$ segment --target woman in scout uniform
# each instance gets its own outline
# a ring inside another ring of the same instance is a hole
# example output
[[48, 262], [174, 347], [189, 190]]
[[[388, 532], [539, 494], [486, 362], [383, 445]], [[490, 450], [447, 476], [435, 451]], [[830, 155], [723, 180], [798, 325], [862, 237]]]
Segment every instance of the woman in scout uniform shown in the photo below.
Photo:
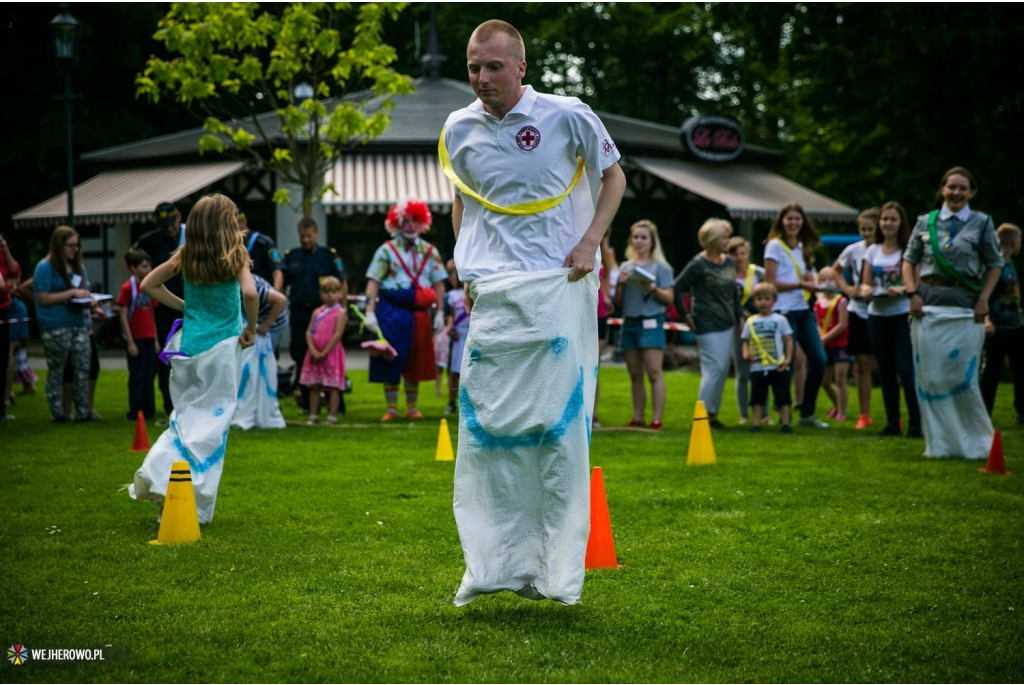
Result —
[[985, 458], [993, 430], [976, 383], [984, 337], [983, 323], [989, 308], [989, 298], [999, 279], [1003, 261], [991, 216], [971, 210], [969, 202], [977, 192], [977, 184], [972, 174], [964, 167], [955, 167], [944, 173], [937, 196], [942, 202], [941, 208], [918, 217], [903, 257], [902, 275], [908, 297], [917, 384], [922, 405], [923, 428], [927, 456], [962, 456], [970, 458]]
[[913, 355], [907, 318], [909, 307], [901, 273], [901, 261], [911, 231], [904, 208], [898, 202], [887, 202], [881, 209], [878, 228], [865, 254], [862, 270], [860, 292], [862, 299], [868, 300], [868, 328], [872, 347], [881, 377], [883, 398], [888, 422], [880, 436], [901, 435], [899, 391], [902, 385], [909, 416], [908, 438], [922, 438], [920, 413], [914, 378]]
[[[735, 265], [735, 280], [739, 291], [744, 320], [756, 312], [751, 295], [754, 287], [764, 280], [764, 268], [750, 263], [750, 243], [744, 238], [736, 235], [729, 240], [727, 250]], [[735, 372], [735, 393], [740, 415], [739, 424], [744, 426], [748, 421], [750, 374], [750, 362], [743, 358], [741, 336], [736, 334], [732, 350], [732, 359]], [[766, 417], [766, 422], [771, 420]]]
[[814, 276], [808, 269], [809, 254], [820, 244], [820, 238], [801, 206], [796, 203], [788, 203], [781, 208], [769, 231], [764, 254], [765, 282], [775, 284], [779, 296], [772, 310], [785, 315], [793, 331], [794, 339], [807, 358], [807, 368], [800, 413], [799, 424], [816, 428], [829, 428], [828, 424], [815, 417], [816, 398], [824, 376], [826, 357], [814, 316], [808, 302], [817, 288]]
[[389, 360], [379, 356], [370, 356], [369, 381], [384, 383], [386, 411], [381, 420], [387, 422], [398, 418], [397, 402], [400, 380], [404, 379], [406, 399], [406, 418], [415, 419], [423, 418], [417, 406], [419, 382], [435, 380], [436, 370], [429, 310], [436, 309], [434, 329], [439, 331], [443, 326], [443, 314], [437, 306], [444, 298], [443, 284], [447, 277], [444, 264], [435, 247], [418, 237], [430, 228], [432, 217], [425, 203], [418, 200], [408, 200], [391, 207], [384, 224], [392, 238], [376, 250], [367, 272], [366, 326], [374, 331], [380, 330], [397, 352], [397, 356]]

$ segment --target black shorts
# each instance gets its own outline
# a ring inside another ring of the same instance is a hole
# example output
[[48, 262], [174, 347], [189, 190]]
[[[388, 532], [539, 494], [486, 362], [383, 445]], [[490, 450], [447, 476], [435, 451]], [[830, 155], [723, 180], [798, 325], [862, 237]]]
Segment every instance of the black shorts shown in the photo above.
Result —
[[839, 363], [850, 363], [852, 359], [848, 352], [847, 348], [839, 347], [841, 348], [826, 348], [826, 366], [833, 366]]
[[788, 367], [784, 372], [773, 370], [766, 372], [758, 370], [750, 372], [751, 385], [750, 406], [766, 406], [769, 388], [771, 387], [775, 406], [782, 407], [791, 405], [790, 389], [792, 372], [792, 367]]
[[598, 337], [599, 341], [604, 341], [607, 339], [608, 327], [608, 317], [600, 317], [597, 319], [598, 325]]
[[848, 318], [848, 329], [849, 333], [846, 348], [847, 354], [852, 356], [861, 355], [871, 355], [873, 353], [867, 329], [867, 319], [863, 319], [855, 314], [851, 313]]

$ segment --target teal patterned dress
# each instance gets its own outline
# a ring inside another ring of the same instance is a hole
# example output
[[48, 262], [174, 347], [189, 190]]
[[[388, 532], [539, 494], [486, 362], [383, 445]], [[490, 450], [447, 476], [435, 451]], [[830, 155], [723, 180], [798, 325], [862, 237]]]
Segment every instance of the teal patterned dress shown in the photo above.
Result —
[[190, 356], [196, 356], [210, 349], [226, 338], [237, 338], [242, 334], [243, 326], [240, 309], [240, 287], [236, 279], [214, 284], [196, 284], [184, 280], [184, 314], [180, 350]]

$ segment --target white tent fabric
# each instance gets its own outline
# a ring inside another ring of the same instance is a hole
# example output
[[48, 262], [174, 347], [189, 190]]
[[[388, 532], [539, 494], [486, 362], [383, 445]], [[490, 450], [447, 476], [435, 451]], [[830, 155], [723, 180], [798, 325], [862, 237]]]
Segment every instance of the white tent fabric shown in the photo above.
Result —
[[278, 388], [277, 365], [269, 335], [257, 334], [255, 345], [242, 351], [242, 370], [238, 393], [238, 405], [230, 425], [247, 430], [254, 427], [275, 429], [285, 428], [286, 424], [280, 409], [277, 393]]
[[914, 352], [914, 369], [926, 446], [925, 457], [964, 457], [972, 459], [986, 459], [991, 446], [994, 430], [980, 391], [979, 376], [985, 336], [983, 324], [974, 323], [973, 311], [967, 308], [944, 306], [924, 306], [924, 317], [911, 320], [911, 335]]
[[[242, 351], [236, 338], [228, 338], [195, 357], [171, 357], [170, 391], [174, 405], [167, 430], [157, 439], [134, 476], [134, 482], [129, 488], [129, 495], [136, 500], [146, 499], [162, 503], [166, 493], [173, 461], [184, 460], [189, 463], [200, 524], [212, 522], [231, 420], [236, 409], [242, 364]], [[172, 339], [167, 349], [176, 351], [180, 343], [180, 331]]]
[[508, 590], [531, 599], [547, 598], [566, 604], [576, 603], [582, 590], [586, 546], [589, 533], [589, 445], [597, 367], [597, 275], [592, 273], [580, 281], [568, 282], [568, 268], [533, 273], [509, 272], [482, 277], [470, 285], [474, 303], [461, 371], [459, 443], [455, 472], [454, 509], [467, 569], [454, 603], [461, 606], [484, 594]]

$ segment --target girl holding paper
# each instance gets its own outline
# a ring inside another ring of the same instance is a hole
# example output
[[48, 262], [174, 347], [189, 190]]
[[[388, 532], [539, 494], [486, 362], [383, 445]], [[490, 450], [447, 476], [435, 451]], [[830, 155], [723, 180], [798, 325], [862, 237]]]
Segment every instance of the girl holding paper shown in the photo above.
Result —
[[81, 240], [79, 234], [69, 226], [58, 226], [51, 236], [48, 255], [37, 264], [34, 274], [34, 288], [35, 306], [47, 363], [46, 396], [54, 423], [64, 424], [68, 421], [63, 408], [63, 380], [65, 365], [70, 357], [73, 371], [72, 391], [77, 421], [91, 421], [89, 405], [88, 384], [91, 350], [88, 324], [83, 309], [91, 303], [87, 274], [82, 262]]
[[625, 253], [628, 261], [621, 265], [615, 301], [622, 309], [624, 318], [620, 340], [620, 349], [624, 355], [631, 380], [633, 417], [627, 425], [633, 427], [644, 427], [646, 398], [644, 383], [645, 372], [650, 382], [652, 402], [652, 420], [650, 428], [661, 430], [666, 394], [662, 366], [665, 342], [664, 323], [666, 307], [673, 301], [672, 271], [664, 256], [658, 238], [657, 228], [653, 222], [642, 220], [630, 227], [630, 241]]

